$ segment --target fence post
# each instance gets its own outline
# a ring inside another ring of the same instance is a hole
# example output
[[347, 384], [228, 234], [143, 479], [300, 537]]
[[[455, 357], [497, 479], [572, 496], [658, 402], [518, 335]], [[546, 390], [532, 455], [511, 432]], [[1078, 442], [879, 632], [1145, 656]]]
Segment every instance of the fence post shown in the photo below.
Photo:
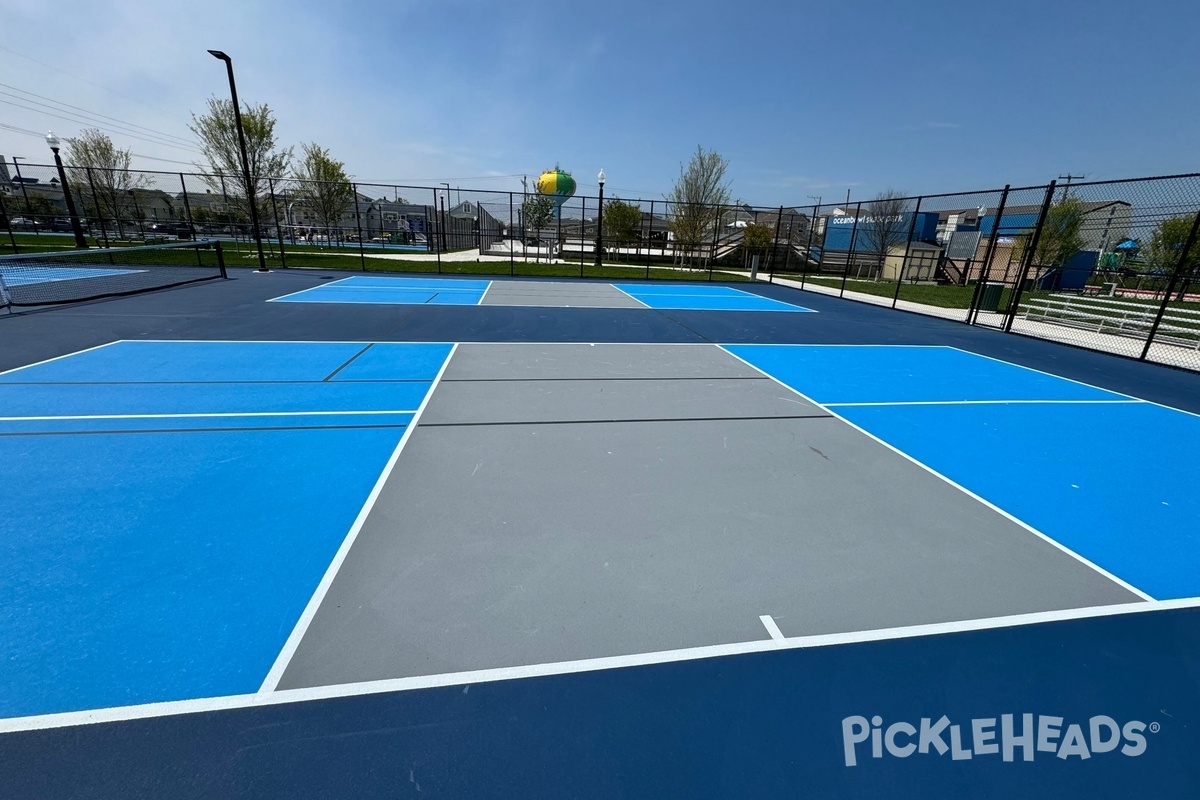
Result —
[[11, 227], [11, 221], [3, 201], [3, 196], [0, 194], [0, 215], [4, 218], [7, 231], [14, 254], [19, 254], [20, 252], [16, 239]]
[[354, 198], [356, 227], [360, 257], [361, 271], [367, 271], [362, 233], [362, 228], [361, 211], [357, 184], [352, 184], [352, 191]]
[[[447, 227], [449, 218], [447, 211], [447, 203], [449, 199], [449, 188], [446, 197], [442, 199], [440, 221], [441, 219], [442, 245], [443, 249], [449, 250], [448, 239], [448, 234]], [[439, 252], [438, 263], [438, 274], [441, 274], [441, 261]]]
[[982, 296], [983, 287], [989, 280], [996, 247], [1000, 233], [1000, 228], [1010, 191], [1010, 185], [1006, 184], [1003, 190], [997, 210], [992, 234], [989, 239], [981, 266], [981, 272], [970, 302], [966, 319], [966, 324], [974, 324], [977, 317]]
[[13, 163], [16, 176], [20, 185], [25, 204], [25, 210], [26, 216], [34, 221], [33, 229], [35, 236], [40, 236], [40, 226], [36, 217], [33, 213], [28, 197], [26, 185], [21, 175], [19, 164], [17, 157], [13, 157]]
[[1169, 305], [1171, 298], [1184, 274], [1192, 248], [1195, 246], [1198, 233], [1200, 229], [1200, 211], [1198, 211], [1182, 250], [1178, 264], [1173, 272], [1165, 292], [1163, 300], [1158, 309], [1154, 320], [1148, 333], [1145, 345], [1139, 357], [1140, 360], [1146, 360], [1164, 315]]
[[649, 227], [647, 237], [646, 268], [645, 279], [650, 280], [651, 262], [651, 246], [653, 242], [654, 216], [655, 201], [651, 200], [649, 216]]
[[1003, 328], [1004, 332], [1010, 332], [1022, 297], [1024, 284], [1032, 267], [1040, 237], [1053, 199], [1053, 194], [1056, 187], [1056, 181], [1051, 181], [1048, 187], [1035, 229], [1023, 255], [1021, 268], [1018, 273], [1017, 281], [1012, 293], [1009, 305], [1006, 311], [1007, 316]]
[[780, 233], [782, 229], [782, 224], [784, 207], [781, 205], [778, 210], [777, 221], [772, 239], [772, 245], [768, 257], [768, 261], [767, 265], [769, 278], [769, 282], [773, 282], [773, 275]]
[[[923, 197], [918, 196], [906, 242], [906, 248], [898, 272], [897, 283], [891, 308], [896, 308], [904, 276], [905, 269], [908, 263], [916, 224], [918, 218]], [[886, 264], [886, 254], [884, 260]]]
[[[809, 264], [812, 259], [811, 247], [816, 224], [819, 217], [820, 211], [819, 204], [814, 204], [813, 209], [813, 213], [809, 220], [808, 226], [809, 230], [805, 253], [804, 261], [802, 265], [801, 284], [800, 289], [805, 289], [805, 281]], [[818, 274], [819, 272], [819, 260], [818, 262]]]
[[185, 215], [187, 222], [189, 232], [193, 241], [196, 240], [198, 233], [195, 226], [190, 206], [184, 173], [180, 172], [179, 175], [181, 183], [182, 196], [185, 210]]
[[515, 220], [514, 213], [514, 200], [513, 193], [509, 191], [509, 203], [510, 207], [509, 224], [509, 239], [510, 261], [510, 277], [515, 275], [515, 242], [513, 234], [515, 228], [514, 224]]
[[[93, 198], [93, 203], [96, 208], [97, 216], [101, 229], [105, 249], [109, 249], [110, 245], [103, 212], [99, 205], [99, 200], [91, 167], [87, 167], [86, 171]], [[111, 265], [114, 261], [110, 252], [108, 257]], [[185, 194], [185, 204], [186, 202], [186, 192]]]
[[[580, 279], [585, 278], [586, 250], [584, 246], [586, 215], [586, 195], [581, 198], [582, 203], [580, 229]], [[599, 227], [599, 219], [596, 226]], [[597, 247], [600, 241], [597, 240]], [[598, 258], [602, 265], [602, 260]]]
[[286, 268], [286, 256], [284, 246], [284, 239], [282, 229], [279, 220], [276, 193], [275, 195], [273, 177], [268, 177], [269, 192], [271, 197], [273, 216], [280, 248], [281, 268]]
[[844, 293], [848, 276], [849, 269], [855, 253], [857, 228], [858, 223], [861, 216], [862, 204], [860, 200], [856, 207], [855, 218], [852, 227], [850, 247], [847, 254], [843, 278], [839, 292], [839, 298], [844, 297]]
[[713, 237], [708, 259], [709, 266], [708, 275], [708, 281], [712, 283], [717, 248], [719, 243], [720, 225], [723, 214], [721, 206], [717, 206], [713, 224]]

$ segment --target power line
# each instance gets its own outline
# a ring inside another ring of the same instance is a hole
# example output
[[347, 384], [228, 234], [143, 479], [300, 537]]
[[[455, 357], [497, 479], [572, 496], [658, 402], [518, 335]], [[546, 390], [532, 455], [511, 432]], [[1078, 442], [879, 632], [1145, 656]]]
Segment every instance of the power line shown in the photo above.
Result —
[[[147, 133], [167, 139], [172, 139], [184, 144], [194, 144], [193, 140], [160, 131], [95, 112], [22, 89], [8, 84], [0, 83], [0, 87], [4, 87], [28, 96], [48, 101], [52, 104], [76, 111], [81, 112], [86, 115], [108, 120], [129, 128], [142, 130]], [[35, 102], [29, 99], [24, 102]]]
[[59, 118], [101, 128], [110, 129], [118, 133], [169, 146], [193, 149], [192, 143], [182, 140], [178, 142], [161, 137], [156, 134], [144, 134], [127, 127], [123, 124], [108, 123], [65, 109], [56, 106], [25, 98], [8, 92], [0, 91], [0, 96], [12, 98], [23, 103], [29, 103], [40, 108], [33, 108], [8, 100], [0, 99], [1, 102], [38, 113], [58, 112], [69, 116]]
[[135, 101], [149, 109], [157, 111], [173, 119], [176, 115], [158, 107], [148, 104], [142, 99], [119, 92], [103, 85], [74, 74], [67, 72], [56, 66], [38, 60], [0, 44], [0, 51], [4, 51], [23, 59], [78, 81], [80, 81], [104, 90], [116, 96]]
[[106, 125], [101, 125], [91, 120], [82, 119], [77, 116], [66, 116], [45, 110], [22, 105], [13, 101], [0, 99], [0, 103], [2, 103], [36, 113], [79, 124], [87, 125], [128, 137], [138, 139], [142, 141], [181, 150], [188, 150], [198, 153], [202, 152], [196, 148], [155, 139], [148, 138], [128, 131], [118, 130]]

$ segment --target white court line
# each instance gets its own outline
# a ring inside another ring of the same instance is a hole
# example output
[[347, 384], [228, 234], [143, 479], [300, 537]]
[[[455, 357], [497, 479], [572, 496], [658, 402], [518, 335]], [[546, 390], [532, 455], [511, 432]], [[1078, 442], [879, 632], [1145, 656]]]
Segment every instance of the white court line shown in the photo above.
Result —
[[318, 289], [338, 284], [348, 280], [353, 276], [340, 279], [334, 281], [323, 283], [281, 296], [269, 299], [265, 302], [274, 302], [298, 295]]
[[1142, 602], [1024, 614], [955, 622], [946, 622], [862, 631], [754, 641], [617, 656], [394, 679], [191, 700], [175, 701], [13, 718], [0, 720], [0, 734], [100, 723], [124, 721], [406, 691], [683, 662], [720, 657], [873, 642], [1009, 628], [1038, 624], [1121, 616], [1200, 607], [1200, 597], [1177, 600]]
[[1139, 404], [1147, 402], [1136, 398], [1128, 399], [1085, 399], [1069, 400], [1055, 399], [1051, 400], [1037, 399], [956, 400], [930, 401], [894, 401], [872, 402], [843, 402], [823, 403], [827, 408], [832, 407], [848, 408], [856, 407], [903, 406], [937, 406], [960, 405], [1039, 405], [1052, 404], [1076, 405], [1099, 404]]
[[451, 349], [423, 399], [363, 505], [350, 530], [342, 543], [264, 680], [258, 691], [259, 695], [274, 692], [320, 606], [391, 474], [405, 446], [416, 428], [423, 413], [441, 380], [458, 347], [457, 342]]
[[646, 303], [629, 293], [615, 285], [610, 283], [609, 286], [621, 293], [634, 300], [641, 305], [646, 308], [654, 308]]
[[488, 281], [486, 290], [484, 288], [484, 294], [479, 295], [479, 300], [474, 301], [476, 306], [480, 306], [484, 305], [484, 297], [486, 297], [488, 292], [492, 290], [492, 284], [497, 282], [495, 281]]
[[773, 619], [772, 615], [760, 615], [759, 619], [769, 634], [772, 640], [779, 641], [783, 641], [787, 639], [782, 633]]
[[1151, 596], [1077, 553], [996, 505], [987, 500], [882, 439], [790, 386], [764, 370], [759, 368], [722, 346], [723, 350], [744, 363], [815, 406], [823, 409], [849, 426], [907, 460], [923, 469], [1009, 520], [1015, 523], [1044, 541], [1144, 600], [1154, 600]]
[[[1053, 374], [1042, 370], [1011, 362], [998, 358], [977, 353], [957, 347], [950, 347], [961, 352], [1036, 373], [1056, 378], [1090, 388], [1118, 395], [1192, 416], [1200, 416], [1200, 414], [1131, 395], [1091, 384], [1082, 381]], [[1091, 351], [1114, 358], [1120, 357], [1099, 351]], [[1120, 359], [1124, 362], [1129, 359]]]
[[144, 414], [72, 415], [26, 416], [12, 416], [0, 417], [0, 422], [27, 421], [154, 419], [224, 418], [235, 417], [284, 417], [307, 416], [338, 416], [416, 414], [416, 409], [399, 410], [387, 409], [381, 410], [300, 411], [256, 412], [223, 412]]
[[0, 376], [6, 375], [37, 366], [59, 360], [89, 352], [117, 344], [125, 340], [116, 340], [107, 343], [87, 348], [29, 364], [0, 372]]

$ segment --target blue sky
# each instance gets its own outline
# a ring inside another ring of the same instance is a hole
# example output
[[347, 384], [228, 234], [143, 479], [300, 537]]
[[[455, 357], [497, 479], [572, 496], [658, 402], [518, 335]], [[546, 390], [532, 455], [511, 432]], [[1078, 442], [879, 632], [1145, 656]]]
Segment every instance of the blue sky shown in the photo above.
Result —
[[[574, 173], [584, 193], [595, 194], [595, 173], [604, 167], [609, 196], [660, 198], [698, 144], [726, 156], [733, 196], [757, 204], [808, 204], [810, 196], [867, 198], [884, 189], [937, 192], [1045, 182], [1067, 171], [1098, 179], [1200, 171], [1197, 35], [1200, 7], [1192, 2], [943, 2], [771, 3], [691, 2], [497, 3], [457, 0], [332, 3], [313, 0], [167, 3], [0, 0], [0, 153], [45, 161], [46, 145], [26, 130], [70, 136], [86, 125], [53, 117], [29, 101], [65, 103], [180, 139], [191, 138], [185, 123], [210, 95], [228, 92], [222, 66], [204, 51], [222, 48], [233, 56], [242, 100], [267, 103], [275, 110], [284, 144], [314, 141], [330, 149], [358, 180], [509, 190], [556, 162]], [[177, 140], [147, 142], [113, 130], [113, 139], [136, 152], [135, 164], [146, 169], [186, 170], [199, 156]]]

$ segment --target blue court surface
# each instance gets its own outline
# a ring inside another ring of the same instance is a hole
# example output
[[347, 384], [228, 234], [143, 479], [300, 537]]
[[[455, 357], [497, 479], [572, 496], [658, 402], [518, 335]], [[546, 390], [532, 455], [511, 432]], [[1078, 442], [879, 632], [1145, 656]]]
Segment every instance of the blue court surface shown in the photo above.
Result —
[[0, 714], [6, 717], [209, 696], [256, 692], [452, 349], [446, 344], [123, 342], [0, 375], [0, 481], [19, 504], [6, 504], [0, 639], [7, 649], [0, 663]]
[[276, 298], [268, 302], [311, 303], [413, 304], [452, 305], [479, 305], [491, 282], [483, 280], [393, 277], [353, 276], [299, 292]]
[[[1200, 416], [948, 346], [675, 343], [150, 341], [120, 341], [0, 373], [0, 482], [6, 497], [0, 546], [0, 784], [6, 796], [93, 796], [798, 797], [1107, 796], [1195, 796], [1200, 649], [1200, 505], [1189, 470], [1200, 450]], [[576, 636], [600, 653], [447, 668], [456, 647], [474, 657], [496, 647], [561, 646]], [[840, 584], [852, 585], [865, 608], [936, 601], [936, 620], [852, 627]], [[358, 670], [370, 646], [381, 642], [384, 667], [403, 660], [419, 667], [380, 677], [300, 680], [328, 659]], [[362, 277], [312, 289], [338, 295], [445, 291], [441, 279], [397, 290], [393, 278]], [[619, 284], [644, 303], [735, 302], [739, 294]], [[729, 607], [765, 584], [790, 599], [731, 622], [702, 604], [710, 595]], [[664, 617], [699, 608], [717, 643], [689, 644]], [[655, 505], [676, 484], [693, 481], [715, 500], [710, 510]], [[708, 512], [733, 515], [733, 528], [711, 523], [730, 551], [708, 552], [697, 536]], [[703, 487], [709, 460], [748, 481], [726, 495]], [[1101, 587], [1081, 600], [1038, 605], [1061, 585]], [[620, 637], [646, 623], [657, 649], [620, 649]], [[963, 609], [990, 592], [1018, 610], [982, 614]], [[914, 515], [893, 518], [898, 501], [871, 499], [915, 487]], [[771, 502], [792, 491], [808, 513], [783, 515]], [[618, 589], [666, 598], [653, 614]], [[483, 296], [488, 281], [460, 281], [451, 293]], [[544, 604], [539, 592], [564, 574], [576, 578]], [[541, 526], [528, 525], [527, 506], [554, 507]], [[804, 633], [815, 612], [832, 613], [830, 627]], [[902, 575], [884, 586], [873, 581], [900, 561]], [[358, 624], [321, 628], [343, 613]], [[965, 591], [939, 595], [957, 576]], [[829, 573], [804, 568], [828, 556]]]
[[128, 274], [141, 271], [136, 270], [108, 268], [45, 267], [31, 266], [0, 266], [0, 277], [7, 286], [27, 285]]
[[942, 347], [737, 345], [725, 349], [865, 431], [954, 482], [1152, 598], [1159, 600], [1200, 596], [1200, 499], [1187, 481], [1171, 478], [1171, 466], [1192, 463], [1200, 449], [1200, 416], [955, 349]]
[[[595, 287], [585, 289], [585, 284], [549, 281], [521, 284], [526, 293], [536, 286], [537, 294], [517, 299], [509, 295], [484, 300], [493, 282], [448, 278], [428, 278], [354, 276], [272, 299], [270, 302], [439, 305], [522, 304], [527, 302], [553, 305], [560, 301], [567, 305], [571, 305], [573, 292], [594, 291]], [[627, 297], [648, 308], [666, 310], [753, 311], [811, 312], [806, 308], [722, 285], [620, 283], [607, 285], [617, 298]], [[588, 305], [604, 307], [604, 300], [594, 300]], [[499, 284], [509, 288], [515, 284]]]
[[658, 283], [654, 284], [616, 283], [614, 287], [653, 309], [729, 311], [761, 311], [812, 312], [810, 309], [725, 286]]

